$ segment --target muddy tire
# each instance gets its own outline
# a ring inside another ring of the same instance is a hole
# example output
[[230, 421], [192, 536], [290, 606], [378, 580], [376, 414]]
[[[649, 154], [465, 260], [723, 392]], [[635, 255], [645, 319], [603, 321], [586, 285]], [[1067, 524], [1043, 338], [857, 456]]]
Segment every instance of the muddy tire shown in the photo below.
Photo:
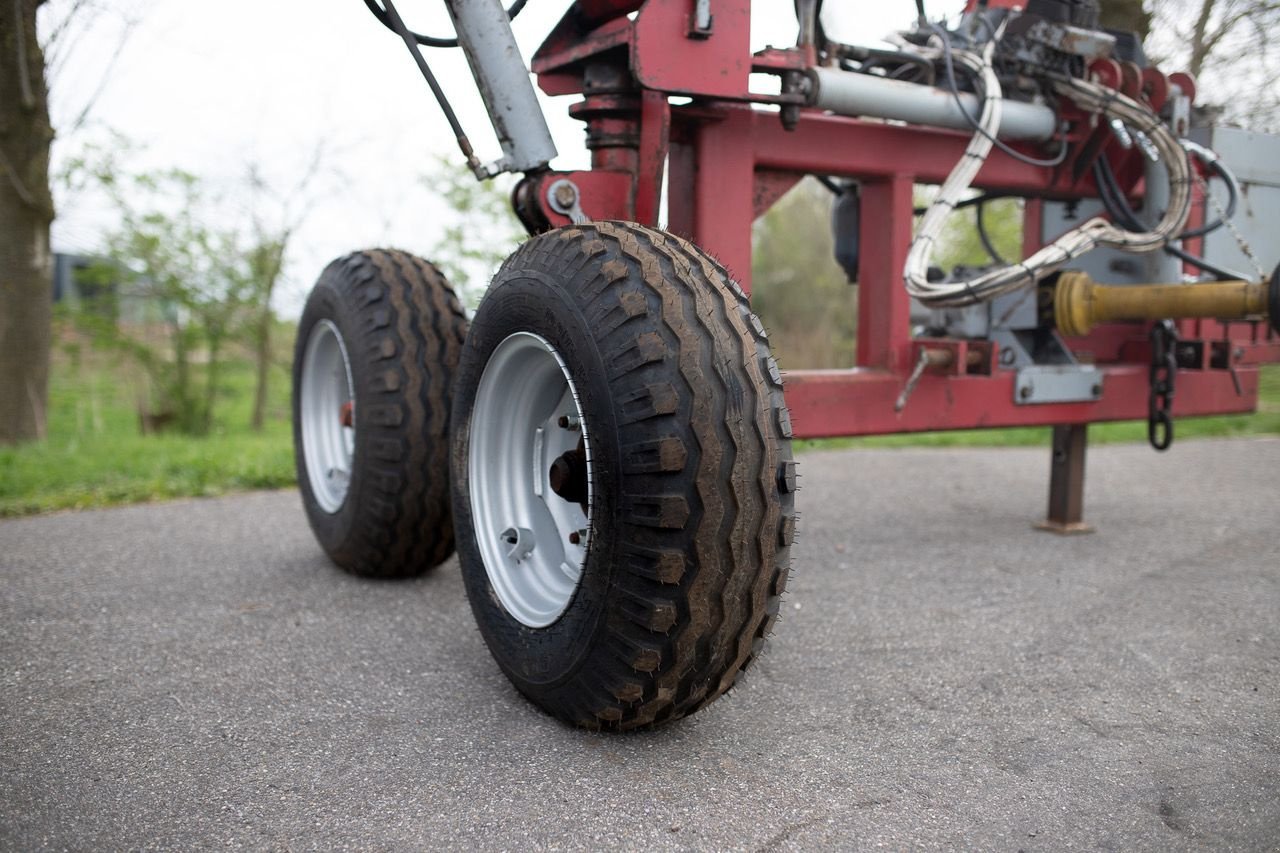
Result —
[[561, 229], [530, 239], [503, 265], [475, 316], [460, 363], [453, 416], [454, 515], [464, 582], [481, 632], [498, 664], [522, 693], [555, 717], [586, 728], [635, 729], [684, 717], [724, 694], [761, 651], [778, 615], [795, 527], [795, 472], [781, 378], [764, 333], [742, 292], [714, 260], [683, 239], [635, 225], [600, 223]]
[[451, 388], [467, 326], [464, 311], [444, 276], [431, 264], [402, 251], [373, 250], [350, 254], [331, 263], [321, 275], [308, 300], [299, 325], [293, 368], [293, 416], [295, 456], [299, 486], [309, 522], [324, 551], [343, 569], [364, 577], [402, 577], [416, 575], [444, 561], [455, 550], [448, 481], [448, 430]]

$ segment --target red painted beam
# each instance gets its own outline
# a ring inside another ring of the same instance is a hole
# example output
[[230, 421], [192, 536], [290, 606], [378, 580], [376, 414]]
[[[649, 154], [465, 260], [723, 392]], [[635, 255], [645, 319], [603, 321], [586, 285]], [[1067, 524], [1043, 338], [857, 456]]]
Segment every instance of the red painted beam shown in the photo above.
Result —
[[[785, 374], [785, 393], [796, 438], [815, 438], [980, 428], [1084, 423], [1147, 418], [1148, 372], [1145, 364], [1103, 367], [1103, 397], [1096, 402], [1015, 405], [1015, 372], [1002, 370], [991, 376], [937, 376], [925, 373], [900, 413], [893, 408], [906, 380], [900, 375], [889, 371], [872, 369], [795, 371]], [[1238, 396], [1228, 370], [1181, 371], [1177, 374], [1173, 413], [1175, 417], [1252, 412], [1257, 407], [1258, 369], [1244, 366], [1237, 370], [1242, 392]]]
[[[753, 117], [750, 138], [754, 145], [756, 163], [759, 167], [858, 178], [889, 177], [899, 174], [911, 175], [920, 183], [941, 183], [961, 157], [972, 135], [963, 132], [900, 125], [836, 116], [812, 110], [802, 111], [795, 131], [784, 130], [776, 113], [737, 107], [724, 108], [747, 110]], [[993, 151], [974, 183], [975, 188], [1022, 192], [1030, 195], [1069, 198], [1092, 196], [1094, 188], [1090, 177], [1070, 186], [1069, 174], [1055, 177], [1054, 170], [1024, 164], [997, 150]]]

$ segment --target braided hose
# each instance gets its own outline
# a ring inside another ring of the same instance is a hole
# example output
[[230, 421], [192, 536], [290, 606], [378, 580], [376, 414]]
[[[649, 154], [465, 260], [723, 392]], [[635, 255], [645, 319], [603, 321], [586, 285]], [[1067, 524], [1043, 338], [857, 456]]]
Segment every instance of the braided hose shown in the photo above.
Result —
[[909, 294], [930, 307], [958, 307], [982, 302], [1030, 286], [1099, 245], [1140, 253], [1160, 249], [1183, 230], [1191, 205], [1191, 169], [1185, 149], [1149, 108], [1108, 87], [1075, 78], [1054, 78], [1052, 84], [1055, 92], [1089, 112], [1116, 119], [1145, 133], [1152, 140], [1168, 171], [1170, 187], [1169, 206], [1158, 223], [1147, 232], [1126, 231], [1100, 216], [1088, 220], [1019, 263], [1003, 266], [962, 281], [929, 282], [927, 273], [931, 256], [946, 223], [988, 157], [1000, 122], [1002, 90], [990, 62], [998, 37], [988, 42], [981, 54], [956, 51], [953, 58], [980, 78], [983, 98], [979, 127], [925, 215], [911, 245], [904, 268], [904, 278]]

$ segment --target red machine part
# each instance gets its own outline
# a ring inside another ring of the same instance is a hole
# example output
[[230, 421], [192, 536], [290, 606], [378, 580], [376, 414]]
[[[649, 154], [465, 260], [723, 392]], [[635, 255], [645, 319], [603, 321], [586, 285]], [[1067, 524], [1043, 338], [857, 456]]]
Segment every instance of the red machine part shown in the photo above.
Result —
[[[806, 66], [804, 50], [775, 50], [749, 55], [750, 0], [716, 0], [713, 25], [694, 34], [689, 27], [694, 3], [641, 3], [634, 0], [579, 0], [536, 53], [532, 66], [548, 94], [584, 93], [573, 113], [585, 122], [594, 165], [591, 171], [539, 176], [526, 192], [540, 202], [544, 228], [569, 222], [546, 202], [546, 187], [565, 176], [577, 185], [586, 216], [656, 223], [664, 161], [668, 167], [668, 227], [714, 254], [750, 291], [752, 221], [807, 173], [859, 180], [863, 210], [860, 234], [861, 253], [856, 368], [788, 371], [786, 390], [796, 437], [819, 437], [1020, 425], [1064, 425], [1147, 417], [1148, 347], [1145, 328], [1138, 324], [1106, 326], [1068, 344], [1078, 356], [1097, 364], [1105, 390], [1095, 402], [1018, 405], [1013, 370], [971, 370], [962, 354], [970, 342], [912, 339], [902, 268], [912, 236], [914, 184], [942, 182], [969, 140], [964, 133], [830, 115], [801, 108], [790, 131], [775, 114], [743, 103], [770, 100], [747, 90], [751, 70], [788, 74]], [[1280, 340], [1258, 323], [1181, 322], [1183, 340], [1199, 342], [1200, 365], [1179, 371], [1174, 415], [1241, 413], [1255, 408], [1259, 363], [1280, 361]], [[1070, 169], [1033, 167], [997, 151], [990, 156], [973, 186], [1026, 196], [1026, 254], [1039, 247], [1040, 198], [1088, 198], [1096, 194], [1089, 167], [1097, 156], [1107, 156], [1125, 187], [1140, 190], [1141, 154], [1112, 146], [1110, 131], [1067, 106], [1061, 114], [1073, 124], [1068, 137], [1077, 150]], [[1196, 88], [1190, 77], [1098, 59], [1089, 68], [1095, 80], [1161, 107], [1173, 83], [1186, 95]], [[894, 407], [923, 345], [957, 352], [952, 369], [925, 371], [900, 411]], [[669, 95], [690, 95], [695, 103], [670, 108]], [[987, 6], [1016, 7], [1014, 0], [990, 0]], [[800, 98], [783, 95], [773, 101], [795, 103]]]

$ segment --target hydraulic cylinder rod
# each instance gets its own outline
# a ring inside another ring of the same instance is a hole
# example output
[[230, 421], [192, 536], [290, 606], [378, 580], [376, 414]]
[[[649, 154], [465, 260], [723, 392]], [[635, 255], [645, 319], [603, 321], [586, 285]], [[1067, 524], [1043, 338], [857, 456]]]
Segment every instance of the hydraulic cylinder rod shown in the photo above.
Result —
[[[884, 118], [931, 126], [964, 130], [973, 130], [951, 93], [941, 88], [817, 66], [808, 71], [812, 86], [810, 100], [813, 105], [840, 115]], [[1046, 106], [1005, 100], [998, 134], [1004, 138], [1043, 141], [1052, 137], [1056, 130], [1055, 112]], [[980, 114], [983, 105], [973, 94], [961, 93], [960, 99], [972, 117]]]
[[1054, 312], [1057, 329], [1066, 336], [1085, 336], [1097, 325], [1109, 322], [1196, 318], [1227, 320], [1270, 319], [1273, 328], [1280, 332], [1280, 270], [1269, 282], [1224, 281], [1196, 284], [1103, 285], [1095, 282], [1084, 272], [1068, 271], [1061, 274], [1055, 287]]
[[445, 4], [455, 26], [459, 42], [466, 56], [504, 154], [502, 159], [481, 169], [477, 177], [485, 177], [508, 171], [531, 171], [545, 167], [557, 154], [544, 115], [536, 97], [527, 67], [516, 44], [507, 13], [499, 0], [446, 0]]

